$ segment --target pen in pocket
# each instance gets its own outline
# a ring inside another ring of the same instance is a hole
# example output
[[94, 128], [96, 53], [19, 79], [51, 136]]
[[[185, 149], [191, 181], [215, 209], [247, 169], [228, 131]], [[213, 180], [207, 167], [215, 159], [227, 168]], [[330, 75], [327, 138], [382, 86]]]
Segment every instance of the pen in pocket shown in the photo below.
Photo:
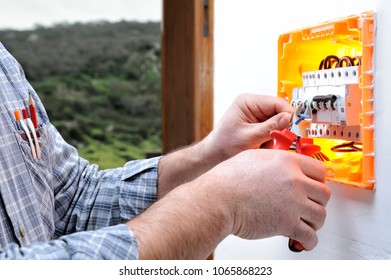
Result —
[[41, 157], [41, 150], [39, 145], [38, 138], [35, 128], [35, 127], [32, 121], [29, 117], [28, 114], [27, 109], [22, 109], [22, 112], [23, 118], [25, 121], [33, 136], [34, 141], [35, 145], [36, 153], [38, 159], [42, 158]]
[[32, 97], [31, 92], [29, 95], [29, 105], [30, 117], [35, 129], [38, 128], [38, 120], [37, 116], [35, 103]]
[[[25, 122], [21, 117], [19, 110], [16, 109], [14, 112], [14, 115], [16, 119], [17, 124], [19, 129], [24, 131], [28, 140], [33, 158], [35, 160], [37, 159], [36, 150], [33, 144], [33, 143], [32, 139], [30, 135], [30, 131]], [[36, 142], [38, 142], [37, 140]], [[35, 129], [34, 130], [35, 132]]]

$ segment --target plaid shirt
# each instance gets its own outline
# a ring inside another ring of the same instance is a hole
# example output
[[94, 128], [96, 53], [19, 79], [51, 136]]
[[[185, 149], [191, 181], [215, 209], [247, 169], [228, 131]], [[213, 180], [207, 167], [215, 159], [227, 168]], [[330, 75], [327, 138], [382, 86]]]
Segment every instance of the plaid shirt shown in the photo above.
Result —
[[[22, 68], [0, 42], [0, 222], [0, 259], [134, 259], [138, 257], [137, 242], [132, 232], [124, 223], [140, 213], [157, 199], [157, 167], [159, 158], [127, 162], [122, 168], [103, 170], [99, 170], [97, 165], [91, 164], [79, 157], [76, 149], [65, 142], [56, 129], [50, 122], [41, 101], [25, 77]], [[13, 111], [28, 107], [29, 92], [33, 97], [37, 106], [39, 142], [42, 151], [40, 160], [33, 159], [29, 142], [22, 138], [24, 132], [19, 130]]]

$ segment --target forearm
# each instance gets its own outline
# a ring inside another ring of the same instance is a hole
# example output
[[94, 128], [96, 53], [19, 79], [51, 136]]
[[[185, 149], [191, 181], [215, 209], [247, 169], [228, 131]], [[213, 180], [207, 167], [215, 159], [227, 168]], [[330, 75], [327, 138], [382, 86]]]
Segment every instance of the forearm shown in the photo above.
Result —
[[194, 179], [206, 172], [225, 159], [213, 149], [209, 142], [211, 137], [208, 137], [197, 143], [185, 148], [176, 151], [163, 156], [159, 163], [158, 199], [159, 199], [176, 187]]
[[128, 225], [134, 233], [138, 242], [139, 254], [139, 259], [205, 259], [225, 237], [231, 233], [232, 227], [232, 220], [230, 212], [226, 210], [226, 205], [218, 198], [222, 195], [216, 191], [220, 188], [215, 188], [214, 179], [207, 175], [179, 187], [168, 194], [149, 208], [139, 216], [129, 222]]

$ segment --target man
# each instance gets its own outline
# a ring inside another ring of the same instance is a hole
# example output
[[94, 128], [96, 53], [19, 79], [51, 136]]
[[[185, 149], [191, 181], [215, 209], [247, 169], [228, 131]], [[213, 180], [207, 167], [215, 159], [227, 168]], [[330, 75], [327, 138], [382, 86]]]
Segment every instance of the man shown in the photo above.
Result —
[[[301, 243], [307, 251], [313, 249], [317, 243], [316, 231], [323, 225], [326, 214], [325, 207], [330, 195], [329, 189], [325, 184], [325, 165], [314, 159], [286, 151], [257, 149], [270, 140], [270, 130], [287, 128], [292, 108], [286, 101], [273, 97], [254, 95], [242, 95], [237, 98], [212, 133], [199, 143], [159, 158], [127, 162], [122, 168], [103, 170], [79, 157], [75, 148], [67, 144], [51, 124], [40, 100], [26, 79], [19, 64], [0, 43], [0, 96], [2, 104], [0, 114], [0, 259], [205, 259], [227, 235], [233, 234], [250, 240], [278, 235], [288, 236]], [[39, 143], [29, 141], [28, 134], [14, 115], [15, 111], [30, 108], [29, 95], [36, 105], [38, 127], [35, 132]], [[40, 149], [40, 158], [32, 153], [33, 146]]]

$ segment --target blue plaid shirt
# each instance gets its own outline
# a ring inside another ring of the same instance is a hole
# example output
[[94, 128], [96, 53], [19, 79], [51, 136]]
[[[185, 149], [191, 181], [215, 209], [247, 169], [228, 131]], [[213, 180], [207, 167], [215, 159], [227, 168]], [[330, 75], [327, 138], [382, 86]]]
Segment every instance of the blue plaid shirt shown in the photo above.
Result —
[[[157, 199], [157, 167], [159, 158], [127, 162], [121, 169], [98, 170], [97, 166], [79, 157], [76, 149], [65, 142], [56, 129], [49, 121], [47, 114], [38, 96], [26, 79], [21, 67], [0, 42], [0, 222], [0, 259], [136, 259], [138, 255], [137, 243], [134, 235], [124, 223], [140, 213]], [[23, 137], [23, 131], [19, 131], [13, 111], [28, 107], [28, 94], [32, 94], [36, 104], [39, 126], [37, 130], [39, 134], [38, 142], [42, 150], [41, 160], [33, 160], [29, 143]]]

